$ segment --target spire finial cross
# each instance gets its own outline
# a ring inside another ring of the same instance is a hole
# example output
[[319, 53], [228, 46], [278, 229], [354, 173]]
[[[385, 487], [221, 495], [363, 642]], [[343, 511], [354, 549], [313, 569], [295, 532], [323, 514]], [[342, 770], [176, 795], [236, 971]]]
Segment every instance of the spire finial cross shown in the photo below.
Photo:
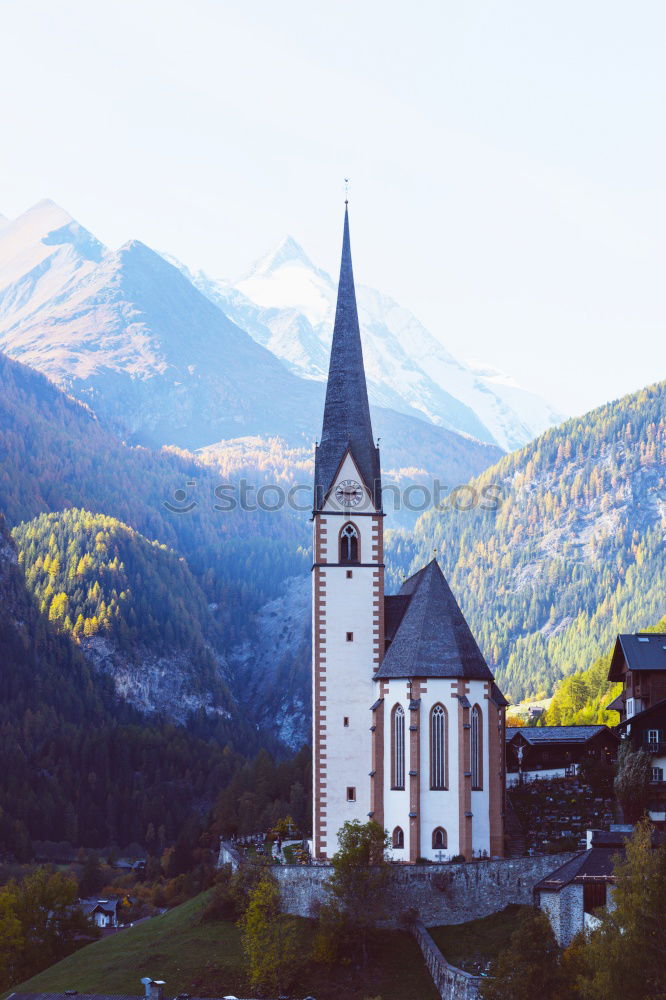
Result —
[[348, 205], [349, 183], [349, 178], [345, 177], [344, 179], [345, 187], [345, 205]]

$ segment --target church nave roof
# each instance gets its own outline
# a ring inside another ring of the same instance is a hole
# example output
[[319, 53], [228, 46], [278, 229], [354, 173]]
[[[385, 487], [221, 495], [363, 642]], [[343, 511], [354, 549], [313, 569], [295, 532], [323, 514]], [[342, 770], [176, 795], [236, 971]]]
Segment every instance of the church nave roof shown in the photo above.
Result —
[[486, 663], [437, 561], [433, 560], [403, 583], [398, 595], [388, 596], [385, 601], [388, 648], [375, 678], [437, 677], [493, 680], [493, 675]]

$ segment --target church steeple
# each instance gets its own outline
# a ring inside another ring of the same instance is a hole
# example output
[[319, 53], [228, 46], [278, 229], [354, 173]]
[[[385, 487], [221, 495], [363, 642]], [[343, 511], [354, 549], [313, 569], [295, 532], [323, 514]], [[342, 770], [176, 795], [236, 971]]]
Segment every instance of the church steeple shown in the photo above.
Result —
[[381, 506], [379, 450], [375, 445], [372, 430], [365, 375], [351, 256], [348, 209], [345, 201], [345, 210], [341, 266], [321, 439], [315, 454], [315, 509], [320, 509], [345, 454], [349, 450], [378, 510]]

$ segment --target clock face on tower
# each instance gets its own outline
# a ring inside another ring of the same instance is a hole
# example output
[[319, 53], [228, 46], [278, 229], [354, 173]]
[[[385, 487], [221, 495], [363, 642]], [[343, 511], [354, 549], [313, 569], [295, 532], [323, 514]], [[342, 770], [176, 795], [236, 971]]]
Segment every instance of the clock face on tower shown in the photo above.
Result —
[[335, 493], [335, 497], [340, 504], [346, 507], [355, 507], [360, 503], [363, 498], [363, 491], [360, 483], [352, 479], [348, 479], [340, 482], [336, 488]]

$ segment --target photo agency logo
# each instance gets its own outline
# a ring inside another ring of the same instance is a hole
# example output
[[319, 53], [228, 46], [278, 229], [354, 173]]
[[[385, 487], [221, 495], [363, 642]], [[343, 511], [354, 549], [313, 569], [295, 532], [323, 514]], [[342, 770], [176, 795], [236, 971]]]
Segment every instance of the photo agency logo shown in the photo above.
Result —
[[[504, 487], [499, 483], [492, 483], [479, 487], [468, 483], [448, 487], [435, 477], [431, 482], [385, 483], [381, 486], [382, 507], [386, 514], [405, 511], [419, 514], [431, 509], [467, 512], [478, 508], [487, 511], [497, 511], [506, 498]], [[206, 491], [213, 509], [223, 514], [235, 511], [274, 513], [286, 509], [301, 513], [312, 512], [314, 495], [312, 484], [298, 483], [288, 486], [277, 483], [256, 484], [243, 478], [233, 483], [221, 483]], [[322, 500], [322, 509], [332, 511], [353, 511], [365, 513], [375, 510], [371, 495], [360, 482], [349, 479], [337, 483]], [[175, 488], [171, 499], [164, 499], [163, 506], [170, 512], [178, 515], [190, 513], [203, 502], [197, 480], [188, 480], [185, 487]]]

